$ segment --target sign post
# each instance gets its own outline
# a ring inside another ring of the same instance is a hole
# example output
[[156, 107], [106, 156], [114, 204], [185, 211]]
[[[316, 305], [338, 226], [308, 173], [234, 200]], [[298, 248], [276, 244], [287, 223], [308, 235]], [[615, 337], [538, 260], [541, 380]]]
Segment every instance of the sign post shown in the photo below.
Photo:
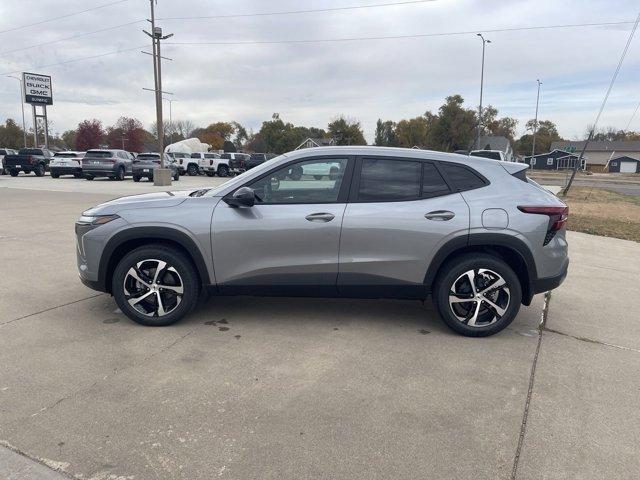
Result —
[[[38, 119], [42, 118], [44, 122], [45, 148], [48, 148], [48, 131], [47, 106], [53, 104], [51, 77], [47, 75], [23, 72], [23, 81], [25, 102], [32, 105], [34, 131], [34, 147], [38, 148]], [[42, 114], [38, 115], [36, 106], [42, 106]]]

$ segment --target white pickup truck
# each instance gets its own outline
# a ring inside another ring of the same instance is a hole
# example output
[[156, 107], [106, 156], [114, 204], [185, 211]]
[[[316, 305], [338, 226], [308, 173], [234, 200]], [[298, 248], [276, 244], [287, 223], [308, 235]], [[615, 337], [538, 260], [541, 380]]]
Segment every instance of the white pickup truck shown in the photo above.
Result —
[[228, 177], [231, 171], [230, 159], [226, 158], [221, 158], [220, 154], [208, 152], [210, 153], [192, 153], [192, 159], [194, 158], [198, 159], [201, 168], [208, 176], [212, 177], [217, 174], [220, 177]]

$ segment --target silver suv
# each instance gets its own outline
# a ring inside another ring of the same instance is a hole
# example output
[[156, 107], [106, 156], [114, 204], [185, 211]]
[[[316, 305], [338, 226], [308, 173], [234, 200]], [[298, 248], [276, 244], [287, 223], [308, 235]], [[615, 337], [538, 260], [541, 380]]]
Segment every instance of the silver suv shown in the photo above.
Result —
[[76, 224], [78, 266], [81, 280], [91, 288], [112, 294], [122, 312], [138, 323], [158, 326], [172, 324], [192, 311], [203, 291], [216, 295], [260, 295], [424, 299], [431, 294], [443, 320], [454, 330], [466, 336], [487, 336], [502, 330], [516, 317], [521, 304], [529, 305], [534, 294], [558, 287], [566, 277], [568, 262], [565, 226], [569, 209], [560, 200], [525, 176], [526, 165], [429, 151], [368, 147], [327, 147], [297, 151], [277, 157], [215, 188], [191, 191], [154, 193], [117, 199], [87, 210]]

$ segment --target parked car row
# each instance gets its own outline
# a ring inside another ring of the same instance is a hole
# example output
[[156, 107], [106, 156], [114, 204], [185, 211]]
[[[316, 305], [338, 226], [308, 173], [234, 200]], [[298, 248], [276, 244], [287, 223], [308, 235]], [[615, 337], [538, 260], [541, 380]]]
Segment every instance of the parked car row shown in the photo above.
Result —
[[[160, 155], [156, 153], [144, 153], [138, 154], [118, 149], [91, 149], [86, 152], [74, 151], [63, 151], [54, 153], [45, 148], [25, 148], [18, 151], [7, 149], [0, 149], [0, 173], [16, 176], [21, 172], [28, 174], [33, 173], [37, 176], [42, 176], [49, 170], [53, 179], [65, 175], [72, 175], [76, 178], [84, 178], [92, 180], [98, 177], [106, 177], [116, 180], [122, 180], [130, 176], [137, 182], [144, 178], [153, 179], [153, 171], [160, 167]], [[269, 154], [219, 153], [206, 152], [196, 153], [187, 153], [173, 152], [164, 154], [165, 166], [172, 170], [172, 177], [177, 181], [181, 174], [194, 175], [205, 174], [211, 177], [215, 176], [226, 177], [238, 174], [256, 166], [273, 157]]]

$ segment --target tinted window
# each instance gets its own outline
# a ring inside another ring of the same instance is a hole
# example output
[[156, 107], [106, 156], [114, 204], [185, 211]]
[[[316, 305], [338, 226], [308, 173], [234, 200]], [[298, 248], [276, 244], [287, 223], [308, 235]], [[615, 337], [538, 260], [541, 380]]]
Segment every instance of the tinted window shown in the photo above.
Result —
[[231, 154], [227, 153], [225, 153], [221, 155], [220, 158], [225, 159], [231, 159]]
[[6, 155], [9, 153], [6, 150], [2, 149], [0, 149], [0, 155]]
[[200, 158], [200, 154], [198, 153], [192, 153], [191, 156], [191, 158]]
[[81, 154], [75, 153], [63, 152], [62, 152], [55, 153], [54, 157], [71, 158], [76, 158], [81, 157]]
[[337, 202], [344, 174], [348, 161], [347, 159], [317, 159], [298, 162], [276, 170], [248, 186], [256, 192], [258, 203], [268, 204], [297, 203], [333, 203]]
[[359, 201], [389, 201], [410, 200], [418, 198], [420, 194], [421, 172], [421, 163], [416, 161], [383, 160], [377, 159], [363, 159], [358, 196]]
[[19, 154], [22, 155], [45, 155], [44, 150], [38, 149], [37, 149], [24, 148], [19, 150]]
[[138, 155], [137, 159], [142, 160], [159, 160], [159, 155], [157, 154], [141, 154], [139, 155]]
[[449, 194], [450, 192], [449, 188], [437, 169], [434, 164], [428, 163], [423, 163], [422, 190], [422, 196], [426, 198]]
[[448, 177], [455, 185], [459, 191], [469, 190], [485, 186], [483, 179], [476, 174], [469, 168], [459, 165], [443, 163], [442, 166]]
[[85, 155], [85, 157], [102, 158], [109, 158], [113, 156], [112, 152], [106, 151], [88, 151]]

